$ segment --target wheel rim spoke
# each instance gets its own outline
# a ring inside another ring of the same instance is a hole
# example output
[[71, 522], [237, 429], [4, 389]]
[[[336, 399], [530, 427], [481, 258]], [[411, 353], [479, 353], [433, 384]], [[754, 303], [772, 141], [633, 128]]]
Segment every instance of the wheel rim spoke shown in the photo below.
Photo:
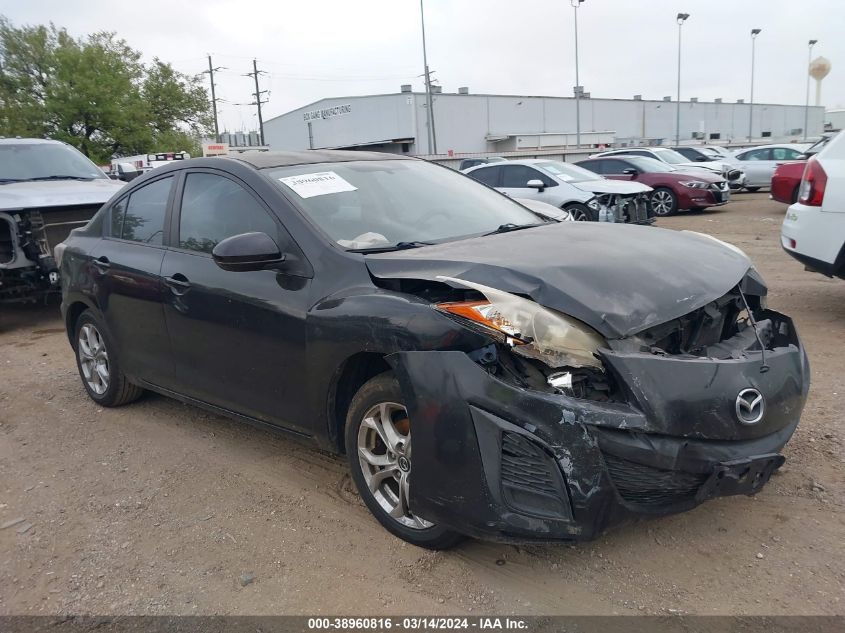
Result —
[[359, 448], [359, 455], [370, 465], [378, 467], [385, 467], [395, 463], [395, 459], [391, 459], [388, 454], [376, 454], [367, 448]]

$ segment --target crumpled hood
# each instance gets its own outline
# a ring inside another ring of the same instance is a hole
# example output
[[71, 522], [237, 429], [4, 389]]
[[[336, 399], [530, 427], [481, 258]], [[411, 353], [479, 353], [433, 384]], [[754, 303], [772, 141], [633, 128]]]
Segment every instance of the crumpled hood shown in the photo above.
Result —
[[583, 181], [575, 183], [570, 183], [581, 189], [592, 192], [596, 194], [612, 194], [629, 195], [650, 192], [652, 188], [641, 183], [628, 181], [622, 181], [606, 179], [595, 179], [597, 180]]
[[103, 204], [125, 185], [125, 183], [102, 178], [89, 181], [78, 181], [74, 180], [60, 181], [40, 181], [0, 184], [0, 210], [10, 210], [59, 206]]
[[366, 263], [373, 277], [389, 279], [414, 279], [436, 281], [438, 276], [455, 277], [529, 297], [545, 307], [568, 314], [590, 325], [607, 338], [621, 338], [689, 313], [724, 295], [740, 281], [752, 265], [746, 256], [704, 236], [644, 226], [573, 222], [549, 225], [507, 233], [394, 252], [366, 255]]

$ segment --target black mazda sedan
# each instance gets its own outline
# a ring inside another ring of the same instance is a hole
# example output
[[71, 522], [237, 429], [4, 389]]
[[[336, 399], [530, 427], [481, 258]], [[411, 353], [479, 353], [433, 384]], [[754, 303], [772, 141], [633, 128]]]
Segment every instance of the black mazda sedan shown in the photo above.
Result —
[[809, 365], [791, 319], [766, 307], [766, 286], [744, 253], [707, 235], [634, 226], [557, 223], [452, 170], [417, 159], [363, 152], [307, 151], [192, 160], [153, 170], [124, 188], [59, 248], [65, 321], [85, 390], [101, 406], [125, 405], [150, 390], [248, 422], [313, 439], [321, 448], [347, 454], [353, 479], [366, 505], [388, 531], [416, 545], [444, 549], [464, 535], [501, 540], [584, 540], [631, 519], [683, 511], [715, 496], [757, 493], [784, 460], [779, 452], [796, 429], [809, 386]]

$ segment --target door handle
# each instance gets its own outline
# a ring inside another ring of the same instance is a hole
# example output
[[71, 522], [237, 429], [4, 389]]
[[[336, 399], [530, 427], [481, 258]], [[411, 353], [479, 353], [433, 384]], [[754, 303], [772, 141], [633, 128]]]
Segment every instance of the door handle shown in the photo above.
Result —
[[177, 295], [181, 295], [187, 292], [190, 288], [191, 284], [187, 278], [180, 273], [176, 273], [175, 275], [166, 277], [164, 279], [164, 283], [171, 288], [172, 292]]
[[110, 266], [110, 260], [106, 256], [102, 256], [92, 261], [93, 265], [101, 271], [99, 272], [105, 272]]

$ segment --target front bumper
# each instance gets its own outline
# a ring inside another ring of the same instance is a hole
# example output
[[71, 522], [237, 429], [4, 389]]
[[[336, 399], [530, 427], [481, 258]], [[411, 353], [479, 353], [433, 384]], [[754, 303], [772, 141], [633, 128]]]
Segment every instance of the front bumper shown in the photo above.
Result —
[[[809, 386], [809, 367], [801, 343], [767, 353], [768, 373], [759, 373], [759, 360], [671, 360], [643, 355], [603, 353], [611, 372], [634, 370], [641, 393], [629, 392], [626, 403], [602, 403], [520, 388], [491, 375], [462, 352], [401, 352], [388, 357], [400, 381], [414, 427], [414, 455], [410, 505], [418, 515], [468, 535], [495, 540], [591, 540], [610, 527], [641, 517], [684, 511], [714, 496], [757, 493], [784, 459], [778, 453], [795, 431]], [[741, 426], [733, 415], [738, 392], [752, 385], [767, 397], [767, 415], [758, 426]], [[664, 367], [638, 363], [653, 360]]]

